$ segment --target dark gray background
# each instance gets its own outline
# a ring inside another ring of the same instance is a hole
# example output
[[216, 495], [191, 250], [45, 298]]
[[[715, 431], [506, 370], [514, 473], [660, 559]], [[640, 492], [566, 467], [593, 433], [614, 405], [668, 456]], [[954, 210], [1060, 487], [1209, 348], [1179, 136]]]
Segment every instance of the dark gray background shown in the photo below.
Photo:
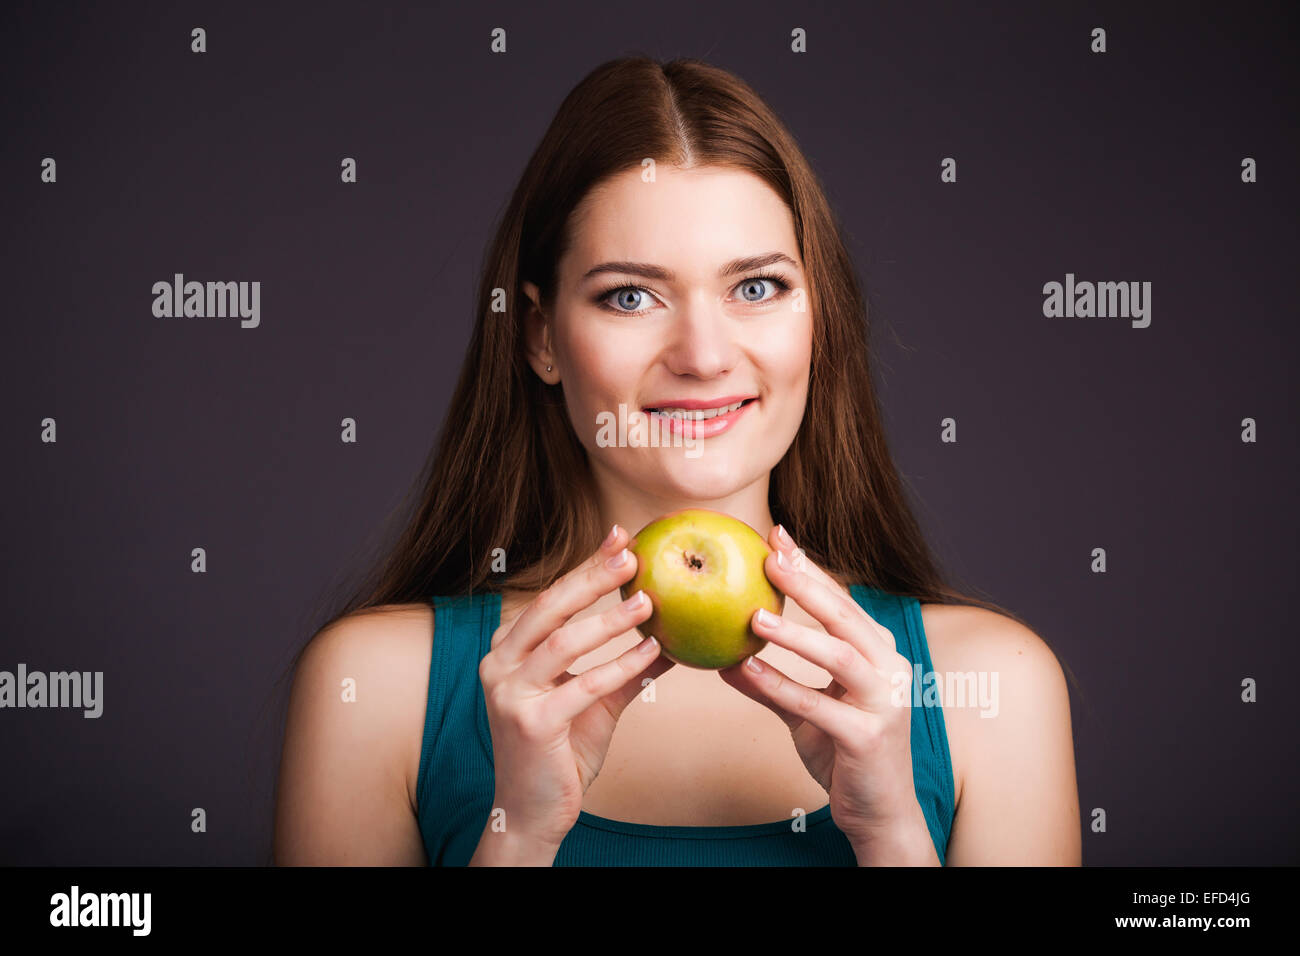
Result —
[[[1084, 696], [1072, 693], [1086, 865], [1297, 863], [1294, 585], [1297, 146], [1293, 19], [1286, 4], [866, 4], [743, 3], [473, 4], [439, 9], [339, 3], [233, 9], [225, 4], [6, 5], [3, 15], [4, 343], [4, 609], [0, 669], [105, 671], [104, 717], [59, 710], [0, 710], [0, 862], [20, 864], [261, 864], [268, 859], [284, 668], [343, 583], [357, 574], [433, 444], [469, 335], [482, 250], [525, 162], [566, 92], [598, 63], [624, 53], [701, 56], [742, 76], [780, 112], [823, 179], [868, 289], [888, 433], [930, 539], [956, 580], [1023, 614], [1081, 680]], [[241, 330], [237, 319], [154, 319], [151, 285], [177, 272], [199, 280], [261, 280], [262, 327]], [[1082, 280], [1152, 281], [1152, 326], [1135, 330], [1123, 319], [1044, 319], [1041, 287], [1070, 271]], [[339, 183], [341, 157], [358, 158], [359, 184]], [[942, 157], [958, 158], [959, 183], [938, 182]], [[342, 417], [359, 421], [359, 444], [339, 443]], [[208, 29], [208, 53], [189, 53], [191, 27]], [[1109, 53], [1088, 52], [1092, 27], [1107, 28]], [[508, 54], [488, 52], [494, 26], [508, 29]], [[939, 442], [939, 421], [958, 419], [958, 444]], [[807, 55], [788, 51], [794, 26], [809, 31]], [[1259, 161], [1259, 183], [1240, 183], [1243, 156]], [[58, 184], [38, 180], [44, 156], [57, 158]], [[1239, 701], [1242, 678], [1259, 680], [1259, 702]], [[58, 444], [38, 440], [44, 417], [58, 419]], [[207, 809], [208, 833], [190, 833], [191, 808]], [[1258, 443], [1239, 441], [1241, 418], [1258, 420]], [[208, 549], [208, 573], [189, 571], [194, 546]], [[1107, 549], [1109, 572], [1090, 573], [1092, 548]], [[1108, 811], [1106, 834], [1086, 829], [1094, 807]]]

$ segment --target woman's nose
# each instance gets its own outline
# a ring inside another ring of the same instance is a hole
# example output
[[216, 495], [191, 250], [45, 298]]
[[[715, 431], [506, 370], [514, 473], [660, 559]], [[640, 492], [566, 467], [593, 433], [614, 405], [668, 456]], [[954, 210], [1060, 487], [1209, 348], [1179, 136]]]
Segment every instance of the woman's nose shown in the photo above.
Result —
[[664, 357], [668, 368], [676, 374], [693, 376], [706, 379], [713, 378], [730, 370], [735, 365], [738, 346], [735, 337], [739, 331], [736, 321], [727, 315], [721, 304], [696, 299], [690, 301], [673, 316], [670, 322]]

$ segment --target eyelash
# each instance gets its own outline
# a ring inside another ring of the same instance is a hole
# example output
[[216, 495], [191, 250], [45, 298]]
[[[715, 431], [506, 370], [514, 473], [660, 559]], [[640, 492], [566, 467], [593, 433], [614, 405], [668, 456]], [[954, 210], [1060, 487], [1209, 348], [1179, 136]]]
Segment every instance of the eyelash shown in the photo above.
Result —
[[[650, 310], [629, 311], [607, 305], [605, 301], [615, 292], [627, 290], [634, 290], [653, 296], [652, 291], [634, 284], [622, 283], [607, 288], [595, 296], [596, 304], [604, 306], [610, 311], [621, 316], [639, 316]], [[749, 276], [739, 282], [737, 286], [756, 280], [765, 280], [773, 282], [778, 288], [777, 294], [763, 300], [746, 303], [755, 306], [768, 304], [784, 297], [791, 289], [790, 283], [780, 274], [764, 272]]]

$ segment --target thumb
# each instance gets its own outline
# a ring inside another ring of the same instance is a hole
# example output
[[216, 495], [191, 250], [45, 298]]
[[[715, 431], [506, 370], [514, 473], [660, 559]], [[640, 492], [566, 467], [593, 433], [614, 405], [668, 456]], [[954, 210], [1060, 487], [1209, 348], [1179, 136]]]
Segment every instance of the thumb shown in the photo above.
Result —
[[787, 710], [774, 702], [756, 685], [753, 674], [741, 663], [718, 671], [719, 677], [730, 686], [777, 714], [793, 733], [804, 721], [802, 717]]
[[[676, 662], [664, 656], [661, 647], [658, 657], [642, 671], [628, 679], [626, 683], [603, 697], [599, 701], [608, 710], [615, 720], [619, 718], [628, 705], [643, 691], [643, 681], [648, 679], [653, 680], [675, 666]], [[566, 671], [557, 678], [557, 687], [578, 676], [570, 672]]]
[[643, 681], [656, 679], [677, 664], [664, 655], [661, 646], [655, 661], [620, 687], [605, 696], [603, 700], [614, 717], [618, 719], [626, 708], [644, 690]]

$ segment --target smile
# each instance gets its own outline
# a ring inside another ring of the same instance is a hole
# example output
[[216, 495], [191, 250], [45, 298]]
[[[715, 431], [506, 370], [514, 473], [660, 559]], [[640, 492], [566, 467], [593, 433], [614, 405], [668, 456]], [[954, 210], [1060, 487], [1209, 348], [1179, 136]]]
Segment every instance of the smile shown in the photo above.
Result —
[[695, 438], [713, 437], [725, 431], [746, 414], [747, 410], [758, 401], [752, 398], [712, 408], [686, 408], [670, 406], [646, 409], [661, 427], [665, 427], [672, 433]]

